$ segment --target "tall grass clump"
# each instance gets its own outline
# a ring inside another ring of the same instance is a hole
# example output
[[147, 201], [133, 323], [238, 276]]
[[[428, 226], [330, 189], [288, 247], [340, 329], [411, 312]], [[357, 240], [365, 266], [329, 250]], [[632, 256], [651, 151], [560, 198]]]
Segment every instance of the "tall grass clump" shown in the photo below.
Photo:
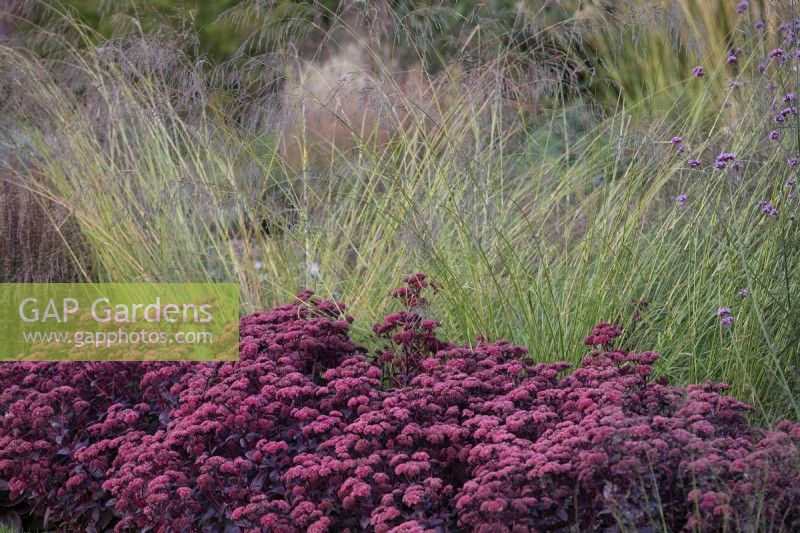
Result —
[[[306, 30], [283, 39], [257, 31], [229, 61], [217, 64], [198, 54], [191, 35], [157, 25], [106, 39], [53, 7], [47, 13], [69, 31], [43, 23], [28, 29], [48, 49], [38, 53], [12, 46], [1, 46], [2, 142], [18, 152], [20, 162], [2, 165], [3, 184], [33, 194], [49, 220], [69, 219], [80, 239], [65, 236], [59, 244], [71, 264], [70, 278], [125, 281], [239, 281], [246, 310], [273, 307], [306, 286], [325, 298], [345, 298], [360, 311], [353, 337], [368, 342], [369, 325], [383, 316], [396, 275], [423, 269], [445, 289], [430, 307], [454, 342], [504, 338], [527, 347], [537, 361], [580, 360], [583, 334], [600, 320], [623, 323], [630, 342], [664, 354], [655, 369], [682, 384], [713, 380], [730, 383], [735, 397], [753, 404], [764, 421], [800, 415], [797, 280], [796, 170], [788, 161], [800, 152], [796, 113], [785, 99], [796, 90], [794, 29], [790, 12], [767, 17], [726, 7], [718, 14], [730, 27], [715, 25], [699, 3], [680, 5], [687, 22], [675, 35], [659, 30], [651, 40], [605, 13], [577, 17], [527, 18], [522, 41], [513, 39], [516, 18], [488, 38], [481, 26], [460, 25], [452, 56], [431, 67], [437, 28], [411, 26], [423, 13], [380, 12], [382, 22], [329, 9], [326, 27], [313, 16], [289, 16]], [[416, 37], [404, 45], [417, 54], [400, 66], [368, 29], [397, 37], [404, 28]], [[614, 88], [613, 99], [580, 84], [594, 61], [599, 82]], [[619, 67], [640, 50], [648, 51], [629, 73]], [[457, 11], [441, 11], [440, 22], [466, 20]], [[530, 48], [542, 55], [530, 65], [518, 62]], [[233, 10], [223, 16], [241, 24], [249, 11]], [[591, 48], [616, 51], [604, 61], [592, 56]], [[299, 54], [300, 44], [316, 46], [317, 54]], [[663, 68], [655, 75], [647, 66], [663, 59]], [[700, 38], [715, 42], [707, 47], [689, 46]], [[670, 38], [681, 52], [668, 57]], [[777, 46], [784, 46], [782, 58], [769, 57]], [[703, 77], [692, 76], [693, 66], [703, 66]]]

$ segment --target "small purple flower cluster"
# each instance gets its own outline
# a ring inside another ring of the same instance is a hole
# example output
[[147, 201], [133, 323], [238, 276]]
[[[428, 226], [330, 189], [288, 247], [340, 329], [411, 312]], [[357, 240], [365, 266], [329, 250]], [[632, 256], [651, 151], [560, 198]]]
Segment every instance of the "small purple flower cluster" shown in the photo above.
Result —
[[768, 58], [771, 60], [782, 61], [786, 58], [784, 52], [781, 48], [778, 48], [771, 50], [768, 55]]
[[736, 64], [738, 61], [738, 56], [741, 52], [743, 50], [739, 47], [738, 47], [731, 49], [728, 53], [726, 59], [727, 63], [732, 64]]
[[344, 304], [316, 299], [307, 290], [293, 303], [241, 319], [239, 361], [222, 363], [11, 363], [0, 367], [0, 478], [7, 480], [11, 498], [26, 498], [34, 509], [64, 529], [125, 531], [145, 528], [161, 531], [323, 532], [373, 530], [377, 532], [586, 530], [645, 529], [657, 524], [669, 530], [721, 530], [732, 524], [751, 530], [791, 529], [800, 523], [800, 424], [784, 422], [761, 431], [747, 420], [751, 407], [724, 395], [725, 386], [711, 383], [678, 388], [652, 376], [656, 353], [631, 353], [619, 347], [623, 329], [612, 323], [599, 323], [584, 342], [602, 348], [591, 352], [571, 374], [567, 363], [537, 363], [525, 349], [502, 341], [462, 347], [436, 339], [437, 323], [423, 319], [424, 291], [432, 286], [423, 274], [414, 274], [395, 293], [406, 309], [375, 328], [392, 346], [389, 360], [373, 359], [350, 339]]
[[717, 316], [719, 319], [721, 325], [725, 327], [731, 327], [734, 321], [731, 308], [729, 307], [720, 307], [717, 312]]
[[727, 168], [728, 163], [732, 162], [736, 160], [736, 156], [734, 154], [726, 152], [722, 152], [716, 157], [714, 167], [717, 170], [722, 170]]
[[677, 152], [678, 154], [682, 154], [686, 151], [686, 147], [683, 144], [683, 138], [680, 136], [673, 136], [671, 140], [670, 141], [671, 144], [677, 147]]
[[762, 213], [772, 218], [778, 218], [778, 212], [771, 202], [762, 200], [758, 201], [758, 207]]
[[738, 4], [736, 10], [737, 14], [741, 14], [748, 10], [749, 5], [748, 2], [744, 1]]
[[780, 111], [775, 115], [773, 120], [777, 123], [782, 123], [786, 121], [788, 116], [797, 114], [797, 109], [794, 107], [786, 107]]

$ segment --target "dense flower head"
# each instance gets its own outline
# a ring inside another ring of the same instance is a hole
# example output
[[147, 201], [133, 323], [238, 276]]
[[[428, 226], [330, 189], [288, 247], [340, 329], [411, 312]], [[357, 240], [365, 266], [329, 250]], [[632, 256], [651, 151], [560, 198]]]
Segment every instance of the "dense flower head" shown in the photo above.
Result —
[[584, 343], [587, 346], [601, 346], [607, 349], [613, 347], [614, 340], [622, 335], [622, 330], [619, 325], [606, 322], [602, 322], [595, 326], [591, 334], [585, 338]]
[[768, 136], [770, 140], [780, 140], [781, 136], [780, 132], [776, 130], [771, 130], [773, 131], [770, 131]]
[[700, 78], [704, 76], [705, 74], [704, 68], [701, 66], [695, 66], [692, 71], [693, 76]]
[[406, 368], [383, 364], [350, 340], [344, 304], [317, 299], [307, 290], [293, 303], [241, 318], [239, 361], [219, 363], [11, 363], [0, 367], [0, 478], [6, 480], [13, 499], [26, 498], [34, 510], [72, 530], [241, 531], [502, 531], [646, 529], [656, 523], [670, 530], [723, 530], [732, 523], [749, 530], [791, 530], [800, 520], [800, 425], [786, 421], [770, 429], [758, 429], [747, 420], [751, 407], [725, 395], [725, 385], [707, 383], [680, 388], [652, 375], [659, 356], [651, 352], [633, 353], [622, 348], [622, 327], [613, 323], [598, 323], [585, 342], [594, 348], [571, 373], [567, 362], [541, 363], [524, 348], [502, 341], [459, 345], [435, 339], [438, 324], [407, 303], [432, 286], [427, 278], [416, 274], [405, 278], [404, 307], [376, 327], [397, 352], [418, 356], [412, 375], [393, 379]]
[[680, 194], [676, 197], [676, 201], [678, 205], [682, 207], [685, 206], [686, 202], [687, 202], [688, 198], [686, 194]]
[[745, 12], [748, 8], [749, 6], [748, 2], [744, 1], [738, 3], [737, 8], [736, 10], [737, 14], [741, 14]]
[[696, 168], [700, 167], [702, 163], [701, 159], [697, 158], [692, 158], [687, 161], [687, 165], [691, 168]]

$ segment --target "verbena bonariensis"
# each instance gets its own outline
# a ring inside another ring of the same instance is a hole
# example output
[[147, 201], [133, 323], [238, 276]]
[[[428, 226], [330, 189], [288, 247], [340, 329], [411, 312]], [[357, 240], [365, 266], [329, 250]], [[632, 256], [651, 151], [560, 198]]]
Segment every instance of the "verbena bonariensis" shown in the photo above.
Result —
[[630, 353], [618, 348], [621, 331], [614, 324], [600, 324], [586, 342], [605, 347], [589, 354], [572, 374], [567, 363], [536, 363], [523, 348], [499, 341], [461, 347], [436, 339], [438, 323], [423, 323], [419, 306], [425, 278], [414, 274], [398, 294], [406, 307], [400, 320], [389, 318], [376, 330], [391, 341], [391, 357], [373, 360], [347, 336], [351, 319], [343, 315], [344, 305], [316, 299], [305, 291], [295, 303], [241, 319], [240, 362], [215, 364], [21, 363], [0, 365], [0, 469], [13, 498], [23, 497], [65, 529], [98, 529], [113, 520], [118, 531], [148, 527], [161, 531], [215, 530], [242, 531], [510, 531], [586, 529], [795, 529], [800, 526], [800, 425], [788, 421], [765, 431], [748, 422], [748, 406], [722, 394], [724, 385], [671, 386], [651, 375], [654, 353]]

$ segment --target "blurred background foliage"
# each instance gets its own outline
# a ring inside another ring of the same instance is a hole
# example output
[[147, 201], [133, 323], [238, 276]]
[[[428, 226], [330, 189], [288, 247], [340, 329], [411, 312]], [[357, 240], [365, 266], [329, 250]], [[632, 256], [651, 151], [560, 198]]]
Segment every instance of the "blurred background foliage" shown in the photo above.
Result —
[[[114, 39], [137, 33], [155, 34], [168, 28], [172, 37], [182, 34], [184, 53], [218, 64], [271, 55], [323, 59], [351, 41], [373, 54], [372, 67], [403, 69], [420, 67], [430, 76], [457, 65], [466, 70], [500, 62], [513, 91], [530, 93], [533, 78], [539, 86], [533, 90], [561, 97], [578, 93], [607, 109], [615, 109], [622, 101], [629, 105], [647, 99], [651, 110], [674, 106], [676, 99], [688, 99], [699, 94], [680, 94], [680, 83], [692, 67], [710, 56], [719, 57], [741, 37], [734, 34], [736, 2], [721, 0], [521, 0], [423, 2], [402, 0], [312, 1], [282, 0], [78, 0], [57, 4], [46, 0], [9, 0], [13, 13], [38, 24], [47, 19], [48, 6], [58, 6], [57, 11], [69, 10], [96, 31], [95, 40]], [[764, 0], [752, 2], [746, 16], [753, 22], [775, 16]]]

